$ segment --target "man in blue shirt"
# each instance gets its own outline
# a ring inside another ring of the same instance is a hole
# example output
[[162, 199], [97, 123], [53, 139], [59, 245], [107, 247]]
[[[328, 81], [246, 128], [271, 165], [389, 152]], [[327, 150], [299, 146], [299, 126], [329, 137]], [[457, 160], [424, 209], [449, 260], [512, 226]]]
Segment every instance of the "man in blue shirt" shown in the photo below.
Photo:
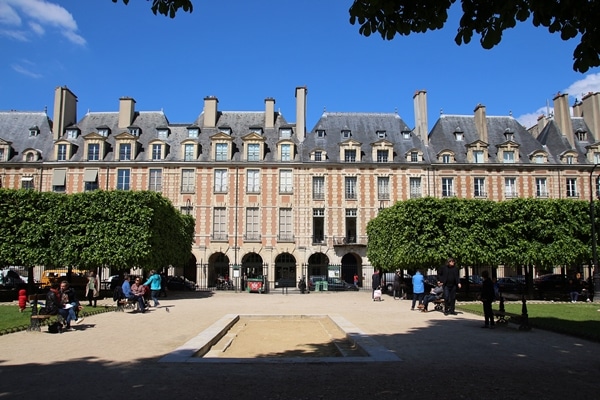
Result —
[[127, 274], [124, 275], [124, 280], [122, 284], [122, 287], [123, 295], [128, 299], [132, 296], [130, 282], [130, 276]]

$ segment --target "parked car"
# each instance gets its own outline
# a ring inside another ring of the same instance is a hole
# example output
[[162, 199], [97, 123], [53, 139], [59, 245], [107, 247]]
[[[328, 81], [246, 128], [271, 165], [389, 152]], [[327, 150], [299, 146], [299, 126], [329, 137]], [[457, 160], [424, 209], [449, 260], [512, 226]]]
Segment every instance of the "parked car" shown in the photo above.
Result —
[[168, 276], [166, 286], [168, 290], [177, 291], [196, 291], [196, 283], [182, 276]]
[[327, 291], [358, 291], [359, 289], [352, 284], [346, 282], [340, 278], [336, 277], [327, 277], [323, 275], [318, 275], [309, 277], [308, 284], [308, 288], [311, 292], [316, 290], [317, 282], [323, 281], [327, 282]]
[[538, 276], [534, 280], [534, 290], [536, 298], [545, 299], [557, 299], [566, 298], [568, 295], [568, 279], [566, 275], [558, 274], [546, 274]]
[[470, 275], [467, 280], [467, 277], [464, 277], [460, 278], [461, 287], [460, 291], [467, 291], [467, 286], [469, 292], [474, 292], [481, 291], [482, 286], [483, 282], [483, 278], [481, 276], [477, 275]]
[[520, 294], [525, 292], [526, 288], [525, 280], [520, 277], [503, 277], [497, 279], [497, 283], [500, 293], [516, 293]]
[[281, 278], [275, 281], [275, 288], [292, 288], [297, 286], [297, 283], [295, 279], [291, 278]]
[[114, 291], [115, 287], [119, 285], [119, 275], [112, 275], [102, 280], [101, 287], [101, 288], [105, 290], [109, 290]]
[[19, 275], [20, 274], [12, 269], [7, 268], [0, 271], [0, 289], [7, 289], [11, 290], [25, 287], [27, 283], [25, 279]]

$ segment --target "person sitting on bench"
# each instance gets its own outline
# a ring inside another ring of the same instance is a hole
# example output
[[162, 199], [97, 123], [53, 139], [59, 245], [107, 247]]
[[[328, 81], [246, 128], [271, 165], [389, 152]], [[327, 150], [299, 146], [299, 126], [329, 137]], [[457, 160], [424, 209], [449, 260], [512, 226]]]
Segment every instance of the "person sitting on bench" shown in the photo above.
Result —
[[439, 299], [442, 299], [444, 290], [443, 291], [443, 286], [442, 282], [438, 281], [436, 287], [432, 288], [429, 294], [425, 296], [424, 300], [423, 301], [423, 307], [421, 311], [424, 312], [428, 312], [428, 305], [429, 303]]
[[140, 311], [143, 313], [145, 312], [145, 301], [144, 299], [145, 289], [141, 282], [140, 277], [136, 278], [134, 283], [131, 287], [131, 295], [127, 298], [131, 301], [137, 302]]

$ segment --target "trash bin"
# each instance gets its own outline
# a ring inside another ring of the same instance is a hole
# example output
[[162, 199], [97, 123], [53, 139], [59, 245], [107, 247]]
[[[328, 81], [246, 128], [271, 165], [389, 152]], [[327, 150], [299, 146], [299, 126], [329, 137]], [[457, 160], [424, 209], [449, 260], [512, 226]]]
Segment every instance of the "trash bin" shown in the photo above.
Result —
[[319, 292], [322, 291], [322, 285], [323, 281], [318, 281], [316, 282], [315, 283], [315, 291]]
[[247, 288], [248, 292], [264, 293], [263, 283], [262, 279], [258, 279], [251, 278], [247, 279]]
[[322, 291], [328, 291], [328, 282], [326, 281], [321, 281], [322, 287]]

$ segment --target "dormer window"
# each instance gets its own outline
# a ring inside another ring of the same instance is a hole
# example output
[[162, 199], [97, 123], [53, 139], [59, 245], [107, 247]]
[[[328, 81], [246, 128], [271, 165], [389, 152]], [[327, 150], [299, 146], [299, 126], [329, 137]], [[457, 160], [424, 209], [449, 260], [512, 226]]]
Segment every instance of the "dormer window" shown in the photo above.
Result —
[[140, 136], [140, 128], [138, 127], [129, 127], [128, 130], [129, 133], [134, 136]]
[[195, 127], [192, 127], [188, 128], [188, 138], [198, 138], [199, 136], [200, 131], [199, 128]]
[[510, 128], [506, 128], [505, 132], [504, 133], [505, 137], [507, 141], [514, 141], [514, 133]]
[[342, 130], [341, 133], [342, 134], [342, 138], [347, 139], [351, 137], [351, 131], [349, 130]]
[[263, 132], [263, 131], [262, 127], [250, 127], [249, 129], [251, 133], [255, 133], [262, 136]]
[[164, 140], [168, 139], [169, 133], [169, 129], [165, 128], [158, 128], [157, 131], [157, 135], [158, 139], [160, 139]]
[[79, 129], [75, 128], [70, 128], [66, 130], [67, 139], [75, 139], [78, 137], [79, 133]]
[[463, 141], [464, 139], [464, 133], [460, 127], [457, 127], [454, 132], [456, 142], [457, 141]]
[[292, 129], [290, 128], [280, 128], [280, 138], [284, 139], [288, 138], [287, 139], [291, 138], [292, 133]]
[[218, 127], [219, 131], [225, 134], [230, 135], [232, 134], [232, 129], [229, 127], [223, 126], [225, 127]]
[[32, 137], [38, 136], [40, 130], [38, 126], [35, 125], [30, 128], [29, 129], [29, 136]]
[[586, 131], [585, 131], [580, 128], [576, 130], [575, 135], [578, 141], [587, 141], [587, 136]]
[[387, 135], [385, 130], [380, 130], [376, 131], [376, 133], [377, 137], [381, 139], [386, 138]]
[[325, 130], [317, 130], [316, 133], [316, 137], [319, 138], [324, 138], [325, 136]]
[[109, 135], [109, 128], [107, 127], [98, 127], [97, 130], [98, 134], [103, 137], [108, 137]]
[[411, 135], [410, 132], [411, 131], [403, 131], [402, 134], [402, 138], [405, 140], [409, 140]]

